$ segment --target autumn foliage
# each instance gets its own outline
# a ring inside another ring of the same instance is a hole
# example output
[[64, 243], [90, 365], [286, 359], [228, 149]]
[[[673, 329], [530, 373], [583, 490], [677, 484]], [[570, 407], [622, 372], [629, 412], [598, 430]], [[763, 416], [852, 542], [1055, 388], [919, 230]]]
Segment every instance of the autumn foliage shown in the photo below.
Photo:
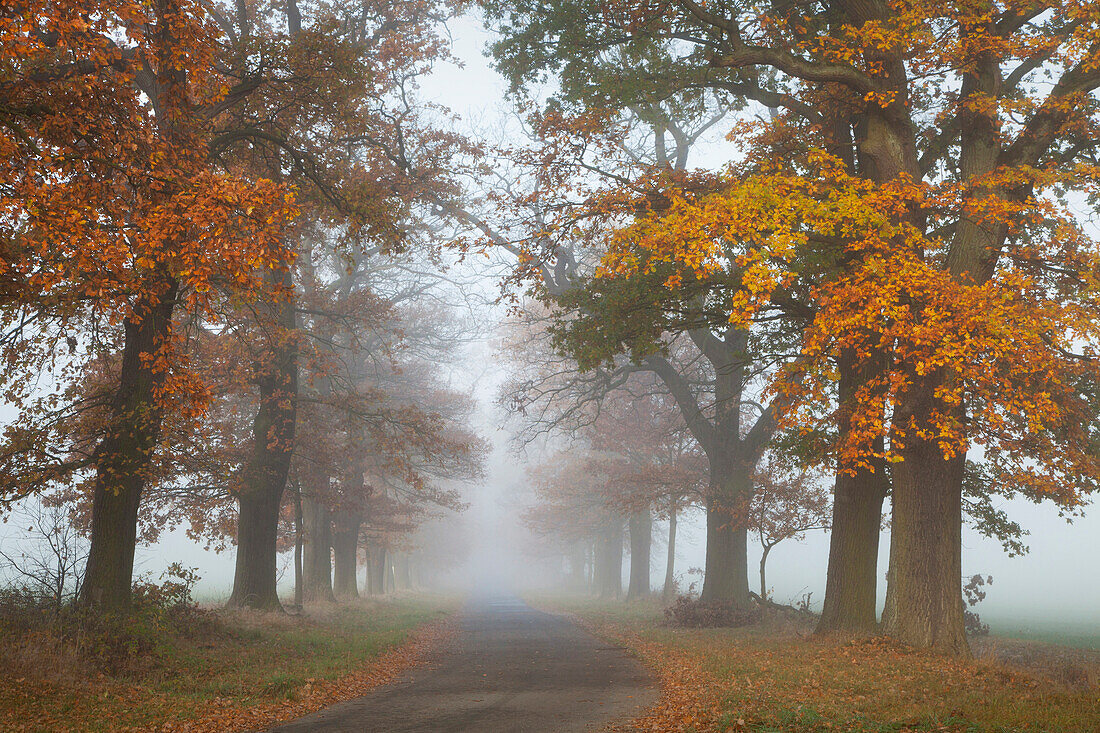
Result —
[[[1092, 4], [1011, 2], [959, 5], [932, 0], [858, 3], [697, 3], [692, 0], [600, 6], [564, 0], [547, 9], [530, 3], [484, 3], [504, 37], [494, 48], [499, 66], [521, 92], [547, 72], [561, 82], [554, 104], [575, 114], [574, 136], [585, 139], [605, 134], [582, 124], [601, 108], [613, 113], [651, 103], [647, 85], [690, 111], [696, 90], [709, 90], [735, 109], [770, 109], [770, 115], [741, 114], [728, 137], [731, 163], [716, 171], [652, 170], [639, 177], [605, 176], [572, 219], [607, 223], [588, 239], [602, 260], [596, 277], [613, 281], [663, 283], [665, 305], [705, 302], [704, 326], [715, 331], [732, 325], [761, 335], [763, 354], [781, 354], [763, 392], [775, 396], [781, 425], [801, 430], [809, 441], [830, 437], [824, 453], [837, 467], [838, 512], [858, 511], [834, 524], [835, 574], [863, 579], [836, 584], [865, 629], [874, 615], [873, 568], [883, 476], [889, 468], [892, 509], [891, 580], [882, 627], [901, 641], [956, 653], [966, 653], [959, 594], [961, 499], [967, 451], [980, 451], [992, 493], [1020, 491], [1073, 510], [1096, 488], [1096, 295], [1097, 245], [1077, 206], [1095, 202], [1100, 30]], [[782, 353], [765, 340], [783, 323], [793, 327]], [[857, 554], [842, 560], [844, 536], [862, 536]]]

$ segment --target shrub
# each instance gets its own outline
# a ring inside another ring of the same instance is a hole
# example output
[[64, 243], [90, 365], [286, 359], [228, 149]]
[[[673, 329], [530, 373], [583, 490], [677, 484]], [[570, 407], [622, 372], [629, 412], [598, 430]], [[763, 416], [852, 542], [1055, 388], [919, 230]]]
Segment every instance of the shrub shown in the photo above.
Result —
[[758, 607], [747, 610], [736, 609], [733, 603], [706, 601], [694, 596], [679, 595], [665, 611], [666, 625], [691, 628], [736, 627], [751, 625], [761, 620], [761, 613]]
[[90, 670], [112, 675], [136, 671], [156, 663], [158, 654], [171, 636], [193, 637], [216, 633], [220, 626], [214, 613], [200, 609], [192, 599], [191, 590], [198, 577], [194, 572], [175, 563], [166, 570], [158, 584], [145, 576], [134, 583], [131, 608], [127, 612], [113, 613], [71, 602], [58, 606], [54, 598], [27, 588], [11, 588], [0, 590], [0, 635], [9, 639], [32, 640], [43, 654], [74, 659]]

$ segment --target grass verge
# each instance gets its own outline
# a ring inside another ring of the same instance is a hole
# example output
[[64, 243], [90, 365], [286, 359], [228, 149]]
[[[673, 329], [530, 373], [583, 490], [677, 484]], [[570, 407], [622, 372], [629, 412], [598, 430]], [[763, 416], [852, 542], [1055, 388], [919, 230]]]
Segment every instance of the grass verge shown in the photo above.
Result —
[[243, 731], [261, 729], [277, 721], [293, 719], [389, 681], [420, 660], [447, 633], [446, 618], [458, 605], [453, 599], [423, 595], [410, 595], [309, 609], [302, 615], [208, 612], [198, 631], [164, 628], [152, 647], [112, 674], [98, 671], [47, 632], [13, 635], [0, 626], [0, 666], [6, 673], [0, 680], [0, 731]]
[[[948, 731], [954, 733], [1041, 731], [1075, 733], [1100, 730], [1100, 697], [1097, 686], [1100, 656], [1072, 655], [1075, 672], [1069, 673], [1057, 663], [1058, 649], [1033, 647], [1028, 658], [1019, 657], [1016, 643], [993, 639], [975, 643], [976, 660], [957, 661], [909, 650], [880, 638], [830, 639], [813, 638], [804, 622], [773, 619], [757, 626], [732, 629], [681, 629], [664, 626], [660, 606], [649, 603], [613, 603], [574, 598], [539, 598], [532, 601], [544, 608], [572, 613], [596, 634], [633, 651], [654, 669], [662, 684], [661, 702], [633, 724], [640, 730], [785, 732], [852, 731], [867, 733], [914, 731]], [[1014, 655], [1001, 655], [1005, 643]]]

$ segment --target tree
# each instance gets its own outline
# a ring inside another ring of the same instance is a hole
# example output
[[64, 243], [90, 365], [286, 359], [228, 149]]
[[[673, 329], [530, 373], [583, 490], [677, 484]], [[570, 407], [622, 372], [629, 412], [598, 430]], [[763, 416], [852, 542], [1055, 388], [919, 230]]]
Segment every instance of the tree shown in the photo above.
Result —
[[800, 470], [772, 452], [758, 468], [755, 477], [756, 487], [748, 513], [749, 526], [757, 536], [763, 550], [759, 565], [760, 599], [768, 600], [769, 594], [766, 577], [766, 563], [771, 550], [782, 541], [792, 539], [800, 542], [808, 531], [830, 528], [830, 504], [828, 491], [819, 484], [820, 477], [804, 469]]
[[[215, 145], [221, 155], [241, 160], [243, 165], [294, 179], [311, 223], [296, 232], [301, 269], [287, 269], [281, 285], [292, 297], [307, 296], [313, 282], [295, 288], [296, 279], [309, 280], [311, 252], [324, 248], [342, 256], [353, 271], [359, 258], [368, 260], [420, 247], [436, 252], [439, 240], [422, 241], [423, 221], [430, 218], [429, 203], [459, 195], [457, 153], [470, 147], [463, 138], [440, 131], [432, 118], [438, 110], [416, 99], [416, 79], [449, 52], [438, 28], [457, 6], [445, 0], [438, 2], [325, 3], [301, 9], [296, 2], [264, 4], [259, 11], [242, 4], [221, 16], [223, 27], [234, 27], [234, 75], [260, 90], [252, 105], [227, 110]], [[255, 309], [257, 339], [268, 342], [252, 378], [261, 395], [254, 424], [254, 454], [245, 473], [251, 479], [239, 487], [240, 517], [237, 581], [231, 604], [278, 608], [273, 569], [277, 512], [290, 468], [299, 391], [300, 352], [312, 336], [302, 332], [301, 319], [318, 319], [290, 299], [271, 312]], [[275, 64], [255, 64], [252, 57], [269, 57], [272, 44], [280, 50]], [[353, 279], [337, 277], [334, 289], [351, 288]], [[343, 329], [341, 337], [357, 338]]]
[[19, 580], [22, 589], [46, 600], [58, 612], [65, 603], [78, 596], [83, 578], [88, 549], [86, 540], [72, 520], [72, 510], [59, 506], [36, 502], [24, 505], [12, 519], [15, 524], [26, 527], [30, 535], [13, 550], [0, 549], [0, 557], [9, 576]]
[[[650, 559], [653, 516], [669, 516], [671, 550], [666, 575], [670, 575], [675, 549], [675, 513], [703, 496], [706, 470], [673, 400], [654, 377], [641, 374], [605, 394], [597, 405], [590, 405], [590, 421], [576, 429], [574, 439], [578, 454], [559, 452], [543, 463], [535, 474], [537, 490], [533, 505], [524, 513], [527, 525], [554, 543], [553, 547], [568, 558], [575, 585], [581, 586], [589, 547], [592, 551], [597, 590], [605, 597], [620, 595], [622, 528], [624, 518], [629, 528], [630, 568], [627, 599], [645, 598], [650, 592]], [[592, 516], [592, 522], [577, 522], [578, 515]]]
[[621, 388], [609, 393], [600, 403], [598, 416], [584, 432], [596, 450], [601, 451], [600, 468], [608, 477], [604, 492], [628, 517], [630, 549], [630, 580], [627, 593], [627, 600], [648, 597], [650, 590], [650, 558], [652, 523], [655, 514], [664, 513], [669, 519], [669, 551], [666, 562], [665, 590], [670, 592], [674, 572], [676, 515], [686, 505], [706, 496], [706, 476], [705, 465], [673, 399], [651, 375], [639, 374]]
[[559, 551], [572, 555], [577, 544], [591, 548], [594, 590], [600, 598], [619, 598], [622, 594], [622, 568], [624, 515], [606, 492], [608, 477], [603, 471], [605, 464], [596, 453], [581, 444], [568, 451], [552, 454], [530, 471], [534, 491], [533, 502], [522, 514], [523, 522], [534, 532], [552, 542]]
[[[227, 101], [231, 92], [215, 72], [216, 35], [205, 12], [191, 3], [166, 0], [146, 5], [111, 3], [90, 14], [85, 4], [20, 5], [5, 13], [3, 49], [12, 55], [5, 81], [18, 104], [3, 125], [5, 144], [20, 168], [5, 168], [5, 240], [14, 249], [4, 268], [14, 296], [5, 302], [8, 398], [22, 407], [22, 417], [6, 432], [7, 499], [36, 491], [89, 470], [92, 488], [91, 547], [81, 596], [88, 604], [124, 608], [129, 600], [138, 506], [166, 410], [201, 412], [207, 394], [189, 375], [172, 319], [178, 306], [196, 313], [212, 312], [214, 285], [223, 283], [240, 292], [262, 288], [255, 271], [285, 260], [279, 239], [291, 210], [289, 191], [273, 183], [218, 170], [208, 159], [209, 109]], [[62, 425], [85, 406], [71, 406], [64, 396], [70, 377], [103, 346], [103, 332], [117, 338], [121, 355], [111, 391], [100, 395], [104, 422], [91, 452], [70, 444]], [[36, 388], [38, 373], [50, 374], [58, 390], [44, 397]], [[67, 344], [69, 357], [59, 364], [54, 355], [59, 344]], [[91, 95], [77, 102], [86, 86]]]
[[[762, 318], [763, 331], [718, 317], [703, 288], [663, 302], [661, 286], [669, 273], [643, 272], [630, 280], [593, 277], [607, 227], [632, 217], [643, 205], [632, 197], [656, 179], [686, 180], [687, 152], [701, 134], [725, 115], [721, 110], [701, 120], [677, 121], [673, 111], [654, 104], [641, 119], [646, 129], [652, 128], [654, 158], [643, 157], [626, 140], [632, 127], [597, 112], [569, 115], [553, 108], [537, 119], [541, 145], [530, 156], [534, 193], [518, 199], [521, 207], [538, 207], [526, 220], [514, 213], [509, 221], [521, 220], [513, 245], [501, 234], [487, 234], [487, 244], [516, 248], [520, 265], [516, 278], [533, 280], [533, 292], [548, 305], [555, 348], [592, 377], [578, 377], [573, 383], [590, 389], [588, 400], [639, 371], [655, 373], [674, 397], [693, 436], [708, 457], [712, 479], [708, 494], [708, 572], [704, 584], [704, 597], [745, 607], [749, 604], [747, 535], [738, 513], [751, 489], [751, 471], [777, 429], [778, 404], [763, 404], [753, 398], [764, 373], [777, 367], [776, 354], [791, 351], [790, 338], [773, 319]], [[538, 402], [540, 386], [529, 385], [527, 402]], [[552, 386], [543, 393], [559, 398], [564, 392]], [[770, 341], [758, 360], [757, 347]], [[567, 405], [560, 412], [576, 411]]]
[[[1093, 243], [1061, 201], [1069, 194], [1088, 196], [1094, 180], [1099, 71], [1098, 25], [1087, 4], [1012, 2], [961, 7], [940, 1], [753, 5], [676, 0], [608, 10], [571, 2], [560, 3], [510, 45], [507, 60], [522, 76], [554, 62], [554, 46], [537, 44], [571, 20], [564, 42], [591, 48], [615, 48], [646, 39], [677, 39], [681, 52], [661, 80], [733, 89], [741, 97], [781, 110], [786, 135], [812, 152], [770, 165], [761, 157], [731, 175], [728, 192], [712, 197], [668, 195], [670, 216], [646, 218], [634, 234], [658, 220], [674, 225], [656, 238], [655, 259], [682, 262], [685, 280], [728, 273], [733, 263], [744, 286], [730, 303], [736, 321], [788, 284], [809, 252], [823, 253], [831, 264], [813, 295], [814, 317], [805, 337], [804, 361], [775, 384], [797, 406], [790, 419], [816, 419], [835, 408], [827, 398], [839, 358], [854, 357], [854, 404], [836, 451], [844, 471], [872, 469], [876, 460], [892, 462], [893, 526], [885, 632], [901, 641], [949, 653], [966, 654], [959, 586], [963, 468], [968, 447], [981, 444], [995, 481], [1072, 505], [1095, 486], [1094, 349]], [[519, 4], [503, 11], [517, 30], [531, 9]], [[736, 259], [723, 261], [730, 240], [753, 245]], [[633, 247], [625, 270], [639, 260]]]

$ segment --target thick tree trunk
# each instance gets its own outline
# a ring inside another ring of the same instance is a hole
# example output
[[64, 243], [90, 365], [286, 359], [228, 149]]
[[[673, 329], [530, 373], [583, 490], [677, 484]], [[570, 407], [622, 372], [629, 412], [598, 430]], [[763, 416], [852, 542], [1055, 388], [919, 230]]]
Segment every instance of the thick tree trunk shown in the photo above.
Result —
[[823, 613], [815, 633], [841, 631], [871, 632], [876, 629], [878, 568], [877, 564], [886, 480], [883, 474], [862, 470], [854, 476], [837, 475], [831, 530], [829, 563]]
[[[888, 490], [888, 481], [883, 460], [872, 460], [873, 470], [839, 464], [835, 484], [827, 581], [823, 612], [815, 633], [842, 631], [871, 632], [877, 628], [877, 608], [878, 556], [883, 502]], [[874, 365], [860, 367], [856, 354], [842, 353], [839, 361], [839, 396], [842, 406], [838, 419], [838, 430], [847, 431], [851, 412], [847, 406], [870, 375], [867, 369], [875, 369]], [[883, 445], [880, 438], [874, 448], [881, 452]]]
[[676, 591], [675, 576], [675, 552], [677, 528], [677, 507], [674, 505], [670, 511], [669, 522], [668, 543], [666, 559], [666, 566], [663, 591], [662, 596], [665, 601], [670, 601]]
[[362, 516], [344, 511], [336, 513], [333, 525], [332, 542], [334, 565], [334, 594], [337, 599], [344, 600], [359, 598], [357, 583], [357, 553], [359, 532], [362, 522]]
[[294, 445], [297, 414], [298, 372], [296, 334], [296, 312], [291, 271], [270, 271], [270, 282], [282, 288], [281, 300], [273, 306], [273, 318], [278, 322], [270, 329], [269, 360], [258, 369], [259, 404], [253, 424], [252, 451], [241, 473], [241, 482], [237, 498], [239, 507], [237, 549], [233, 590], [227, 605], [232, 608], [250, 608], [258, 610], [281, 610], [277, 589], [277, 545], [279, 511], [287, 482]]
[[156, 392], [166, 376], [162, 370], [154, 370], [151, 358], [169, 340], [178, 287], [175, 278], [164, 275], [155, 282], [149, 283], [150, 293], [140, 298], [134, 308], [134, 319], [125, 323], [123, 354], [118, 386], [112, 401], [109, 421], [103, 438], [93, 456], [96, 475], [94, 484], [89, 554], [80, 596], [83, 603], [109, 609], [126, 609], [130, 604], [134, 555], [136, 547], [138, 509], [162, 423], [162, 411], [157, 403]]
[[369, 593], [372, 595], [381, 595], [385, 593], [386, 577], [386, 551], [384, 547], [378, 546], [372, 546], [369, 550]]
[[747, 610], [752, 606], [748, 578], [746, 513], [752, 496], [752, 465], [736, 464], [725, 470], [719, 462], [717, 472], [712, 459], [712, 481], [707, 503], [707, 539], [704, 583], [701, 596], [704, 601], [728, 603], [741, 610]]
[[630, 575], [627, 596], [628, 600], [639, 599], [648, 597], [650, 593], [650, 577], [652, 530], [652, 517], [648, 509], [632, 513], [629, 520], [630, 560]]
[[275, 545], [276, 546], [281, 497], [271, 492], [254, 492], [241, 495], [238, 500], [239, 509], [236, 568], [233, 590], [228, 606], [260, 610], [280, 611], [281, 607], [276, 588], [277, 569]]
[[[332, 562], [331, 553], [332, 545], [331, 512], [321, 500], [318, 491], [323, 487], [319, 483], [312, 486], [314, 491], [303, 496], [303, 512], [305, 532], [303, 559], [304, 579], [304, 603], [335, 602], [332, 581]], [[318, 470], [312, 480], [327, 483], [329, 478]]]
[[[961, 495], [965, 453], [945, 460], [938, 443], [912, 435], [907, 436], [900, 453], [902, 460], [894, 466], [888, 609], [882, 620], [883, 633], [907, 644], [951, 655], [970, 655], [965, 633], [961, 587]], [[913, 382], [914, 386], [900, 396], [895, 425], [930, 425], [927, 417], [935, 408], [948, 411], [932, 397], [938, 381], [932, 377]]]

